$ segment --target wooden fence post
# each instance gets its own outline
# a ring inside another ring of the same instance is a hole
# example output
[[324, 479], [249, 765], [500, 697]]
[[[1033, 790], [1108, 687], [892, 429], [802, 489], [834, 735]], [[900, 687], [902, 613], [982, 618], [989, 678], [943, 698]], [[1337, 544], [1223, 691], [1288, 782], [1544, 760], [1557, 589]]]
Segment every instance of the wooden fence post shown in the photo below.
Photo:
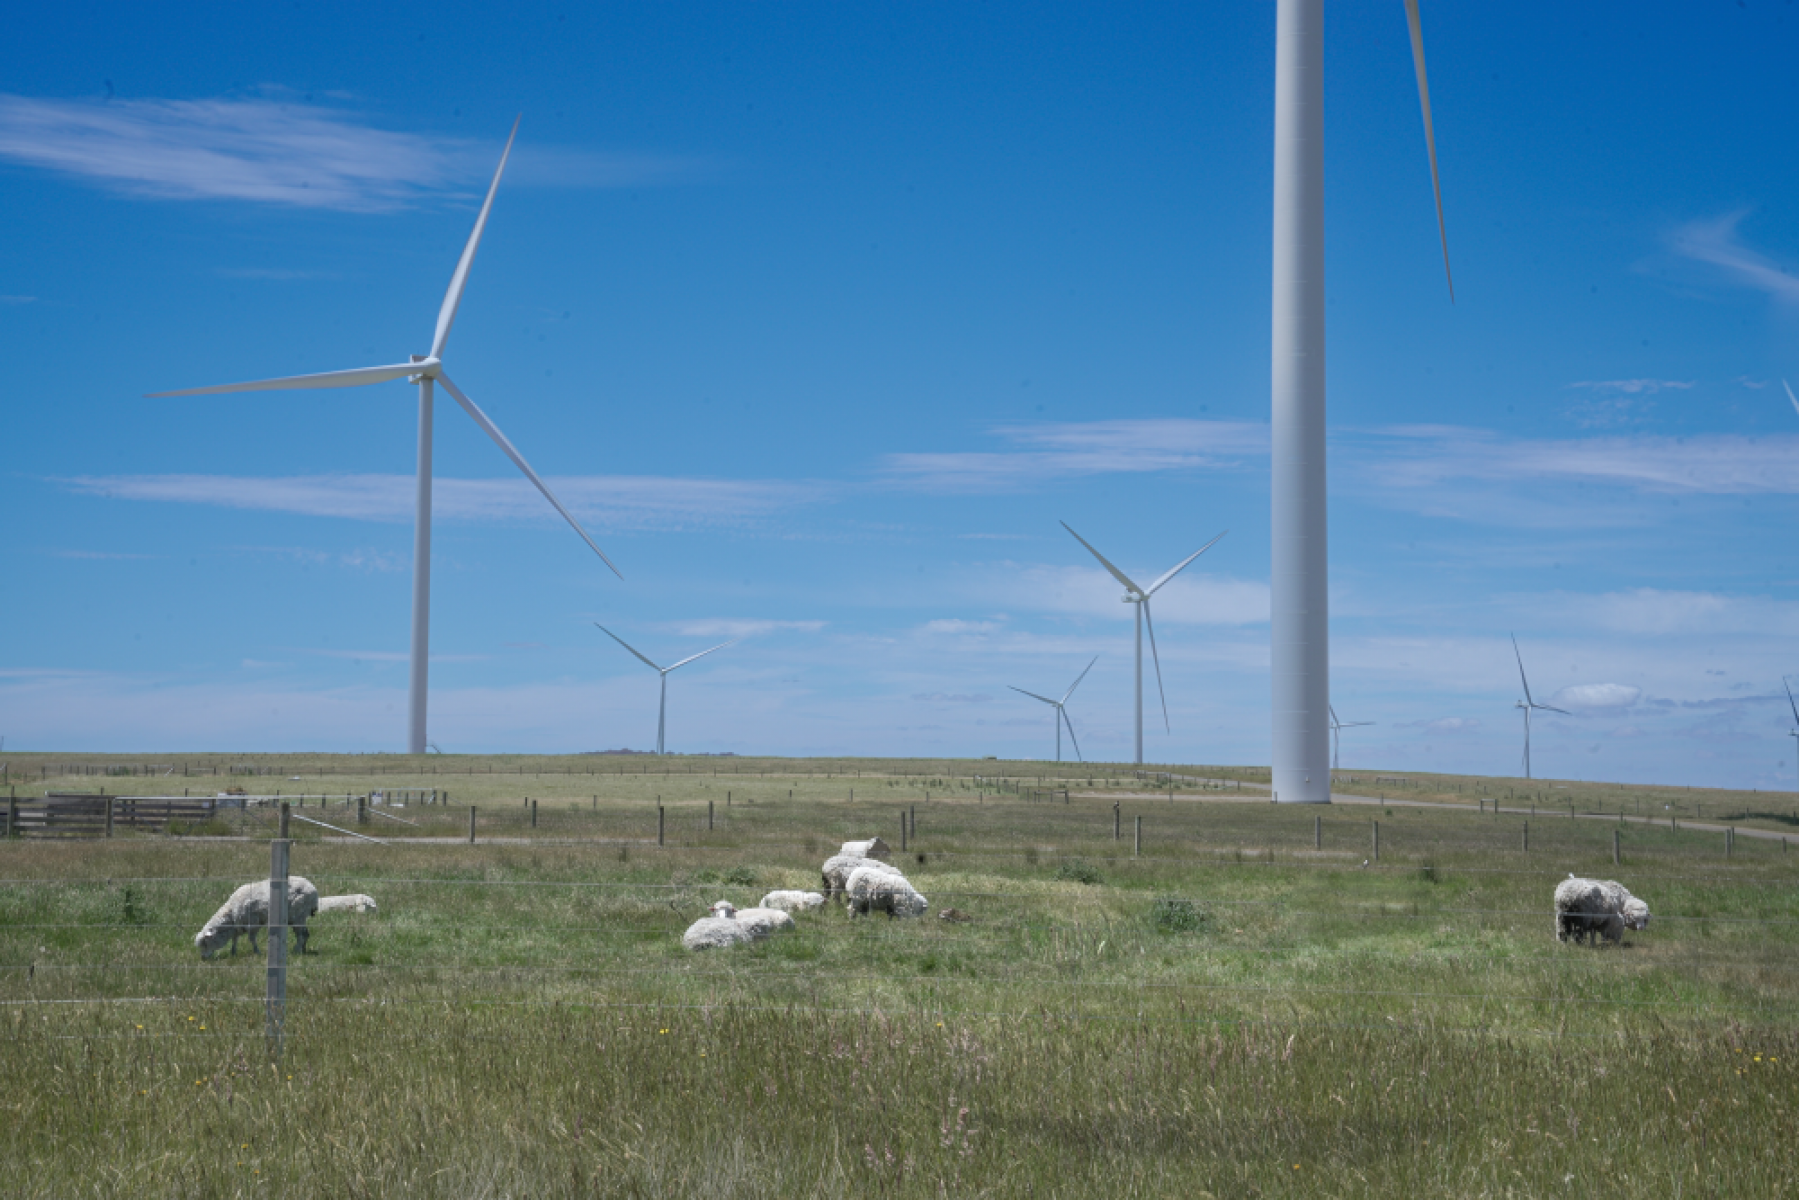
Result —
[[1121, 840], [1121, 811], [1120, 802], [1115, 802], [1114, 807], [1114, 840], [1117, 841]]
[[368, 797], [365, 795], [360, 795], [356, 798], [357, 810], [357, 824], [368, 824], [368, 814], [367, 810], [368, 802]]
[[1523, 825], [1522, 836], [1522, 850], [1528, 853], [1529, 847], [1529, 824], [1527, 820]]
[[659, 803], [658, 810], [657, 845], [661, 846], [665, 844], [665, 807]]
[[281, 1056], [285, 1014], [288, 917], [288, 884], [290, 841], [282, 838], [271, 841], [271, 858], [267, 912], [267, 981], [265, 1011], [265, 1038], [270, 1056], [278, 1062]]
[[1620, 861], [1620, 834], [1618, 830], [1614, 830], [1612, 840], [1612, 854], [1614, 866], [1619, 865]]
[[916, 840], [916, 805], [911, 805], [909, 809], [908, 823], [910, 838]]
[[530, 802], [530, 828], [536, 828], [538, 824], [538, 803], [535, 799]]
[[903, 854], [908, 848], [908, 838], [907, 817], [905, 809], [901, 809], [899, 822], [900, 828], [900, 848]]
[[115, 813], [115, 798], [108, 796], [105, 800], [105, 819], [104, 836], [111, 839], [114, 835]]
[[707, 822], [707, 828], [709, 832], [714, 829], [714, 801], [708, 799]]
[[1133, 852], [1134, 856], [1141, 856], [1143, 820], [1142, 816], [1139, 815], [1134, 818], [1134, 848]]
[[1372, 854], [1372, 861], [1378, 864], [1380, 849], [1379, 826], [1378, 821], [1372, 821], [1371, 826]]
[[474, 844], [476, 840], [476, 824], [477, 806], [470, 806], [468, 817], [468, 840], [469, 844]]

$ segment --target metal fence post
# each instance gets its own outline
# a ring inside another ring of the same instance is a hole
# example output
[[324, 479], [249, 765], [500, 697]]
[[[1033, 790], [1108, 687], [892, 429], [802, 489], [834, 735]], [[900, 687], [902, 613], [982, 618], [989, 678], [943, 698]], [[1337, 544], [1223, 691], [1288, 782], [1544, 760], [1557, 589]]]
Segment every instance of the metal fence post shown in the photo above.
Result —
[[115, 813], [115, 798], [108, 796], [105, 800], [105, 823], [104, 836], [111, 839], [114, 835]]
[[1133, 852], [1134, 856], [1141, 856], [1142, 841], [1143, 819], [1141, 815], [1134, 817], [1134, 847]]
[[286, 840], [290, 838], [290, 808], [289, 803], [284, 801], [280, 804], [278, 835], [279, 839]]
[[1372, 846], [1372, 861], [1378, 864], [1379, 860], [1380, 847], [1379, 826], [1378, 821], [1371, 822]]
[[280, 1061], [284, 1029], [286, 990], [289, 861], [291, 842], [283, 838], [271, 841], [271, 858], [267, 912], [267, 932], [268, 946], [265, 1015], [265, 1039], [271, 1058]]
[[658, 813], [657, 843], [660, 847], [665, 844], [665, 807], [658, 803]]
[[469, 844], [474, 844], [476, 840], [476, 824], [477, 806], [469, 806], [468, 821], [468, 840]]

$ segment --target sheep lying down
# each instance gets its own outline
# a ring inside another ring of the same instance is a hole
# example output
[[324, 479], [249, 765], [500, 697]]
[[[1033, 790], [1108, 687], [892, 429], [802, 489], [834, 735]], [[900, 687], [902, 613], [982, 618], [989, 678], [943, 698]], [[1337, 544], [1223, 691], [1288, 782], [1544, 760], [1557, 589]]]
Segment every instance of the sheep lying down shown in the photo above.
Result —
[[[257, 939], [268, 924], [269, 881], [264, 880], [239, 887], [195, 936], [195, 944], [204, 959], [212, 959], [227, 943], [235, 956], [237, 937], [248, 933], [253, 953], [259, 951]], [[288, 923], [293, 932], [298, 952], [304, 955], [308, 936], [307, 921], [319, 908], [319, 897], [316, 887], [303, 877], [290, 876], [288, 880]]]
[[325, 897], [320, 898], [317, 910], [319, 914], [338, 911], [371, 912], [377, 911], [378, 907], [373, 897], [363, 894]]
[[1599, 937], [1620, 944], [1625, 929], [1640, 930], [1646, 928], [1650, 915], [1647, 905], [1615, 881], [1601, 881], [1571, 876], [1557, 885], [1554, 895], [1556, 914], [1556, 935], [1559, 940], [1589, 941]]
[[720, 900], [712, 906], [709, 915], [694, 922], [683, 934], [682, 943], [686, 949], [694, 951], [722, 948], [764, 939], [776, 932], [796, 928], [792, 916], [781, 910], [762, 907], [738, 910], [730, 902]]
[[800, 912], [821, 909], [825, 902], [825, 897], [819, 892], [792, 890], [776, 890], [765, 894], [758, 907], [789, 912]]

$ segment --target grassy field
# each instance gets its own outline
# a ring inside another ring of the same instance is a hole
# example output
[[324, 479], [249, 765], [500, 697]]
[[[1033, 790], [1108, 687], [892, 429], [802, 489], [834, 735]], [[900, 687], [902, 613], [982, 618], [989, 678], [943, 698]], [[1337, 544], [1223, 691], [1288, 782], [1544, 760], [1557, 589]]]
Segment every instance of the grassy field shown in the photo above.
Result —
[[[155, 787], [338, 795], [337, 807], [295, 811], [387, 839], [385, 846], [346, 841], [296, 822], [293, 867], [327, 893], [370, 892], [381, 911], [316, 918], [312, 954], [292, 963], [284, 1054], [272, 1064], [263, 1038], [265, 967], [255, 955], [201, 964], [191, 936], [235, 884], [266, 876], [271, 815], [254, 808], [194, 835], [0, 845], [0, 1127], [9, 1195], [840, 1196], [848, 1187], [880, 1196], [1670, 1196], [1799, 1194], [1790, 1146], [1799, 1130], [1799, 860], [1778, 841], [1738, 840], [1729, 859], [1717, 834], [1566, 815], [1641, 811], [1781, 830], [1791, 809], [1765, 796], [1576, 784], [1537, 814], [1476, 812], [1477, 798], [1506, 798], [1507, 781], [1431, 778], [1345, 789], [1456, 806], [1291, 808], [1230, 786], [1152, 792], [1124, 768], [986, 762], [511, 759], [256, 758], [159, 760]], [[817, 864], [843, 840], [879, 832], [898, 848], [901, 813], [916, 808], [916, 834], [899, 860], [933, 905], [924, 921], [848, 920], [839, 909], [801, 918], [798, 932], [738, 952], [683, 953], [678, 934], [717, 897], [750, 904], [772, 886], [817, 886]], [[1551, 937], [1550, 891], [1569, 872], [1622, 879], [1656, 914], [1620, 948], [1564, 947]], [[147, 794], [146, 760], [5, 757], [18, 785]], [[342, 795], [408, 787], [448, 789], [449, 805], [395, 807], [361, 827]], [[1256, 783], [1258, 772], [1193, 765], [1179, 774]]]

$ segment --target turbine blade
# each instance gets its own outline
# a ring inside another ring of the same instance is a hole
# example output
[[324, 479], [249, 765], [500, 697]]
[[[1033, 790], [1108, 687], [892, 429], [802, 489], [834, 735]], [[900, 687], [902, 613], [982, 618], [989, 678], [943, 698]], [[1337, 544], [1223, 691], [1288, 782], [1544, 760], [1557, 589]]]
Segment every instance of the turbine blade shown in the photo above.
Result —
[[450, 333], [499, 183], [507, 162], [521, 117], [516, 118], [492, 181], [478, 215], [476, 222], [455, 270], [440, 309], [430, 353], [430, 357], [441, 358]]
[[1141, 603], [1145, 624], [1148, 630], [1159, 693], [1165, 720], [1165, 730], [1171, 733], [1171, 725], [1169, 721], [1166, 705], [1165, 693], [1159, 667], [1159, 657], [1157, 653], [1149, 604], [1146, 597]]
[[380, 383], [416, 374], [420, 369], [416, 362], [293, 376], [255, 381], [151, 393], [145, 398], [161, 398], [257, 391], [346, 387]]
[[1066, 723], [1070, 739], [1073, 744], [1077, 754], [1077, 761], [1084, 761], [1073, 729], [1071, 720], [1067, 714], [1065, 708], [1058, 706], [1058, 712], [1061, 720]]
[[710, 648], [676, 662], [666, 669], [667, 673], [707, 655], [736, 643], [738, 639], [734, 639]]
[[1786, 690], [1789, 700], [1789, 705], [1792, 710], [1796, 724], [1799, 724], [1799, 703], [1795, 703], [1793, 695], [1784, 675], [1783, 677], [1783, 686]]
[[1334, 705], [1327, 703], [1327, 709], [1332, 729], [1340, 728], [1341, 724], [1338, 719], [1334, 711]]
[[1430, 168], [1447, 280], [1452, 303], [1454, 302], [1453, 279], [1450, 267], [1432, 120], [1418, 0], [1405, 0], [1405, 5], [1428, 151]]
[[1120, 582], [1126, 586], [1130, 591], [1142, 594], [1141, 590], [1122, 572], [1111, 563], [1089, 543], [1064, 522], [1059, 522], [1073, 536]]
[[1514, 633], [1512, 637], [1514, 645], [1515, 655], [1517, 659], [1520, 671], [1521, 679], [1526, 696], [1527, 703], [1535, 704], [1530, 693], [1521, 658], [1521, 653], [1518, 649]]
[[621, 580], [622, 574], [550, 490], [509, 441], [475, 404], [445, 375], [440, 373], [436, 378], [463, 408], [528, 478], [588, 545]]
[[1222, 532], [1204, 546], [1153, 582], [1143, 594], [1148, 595], [1154, 594], [1158, 589], [1171, 580], [1183, 569], [1223, 537], [1226, 533]]
[[1543, 710], [1558, 713], [1562, 715], [1572, 715], [1566, 711], [1558, 708], [1544, 704], [1534, 704], [1532, 707]]
[[647, 665], [661, 672], [662, 668], [656, 664], [598, 622], [594, 622], [595, 626]]
[[1012, 685], [1005, 685], [1010, 689], [1039, 700], [1054, 707], [1060, 707], [1057, 701]]
[[1796, 412], [1799, 412], [1799, 396], [1795, 396], [1793, 390], [1787, 381], [1783, 379], [1783, 385], [1794, 407]]
[[1065, 703], [1072, 695], [1074, 691], [1084, 679], [1086, 674], [1090, 671], [1092, 666], [1097, 662], [1097, 654], [1077, 678], [1064, 695], [1061, 703]]

